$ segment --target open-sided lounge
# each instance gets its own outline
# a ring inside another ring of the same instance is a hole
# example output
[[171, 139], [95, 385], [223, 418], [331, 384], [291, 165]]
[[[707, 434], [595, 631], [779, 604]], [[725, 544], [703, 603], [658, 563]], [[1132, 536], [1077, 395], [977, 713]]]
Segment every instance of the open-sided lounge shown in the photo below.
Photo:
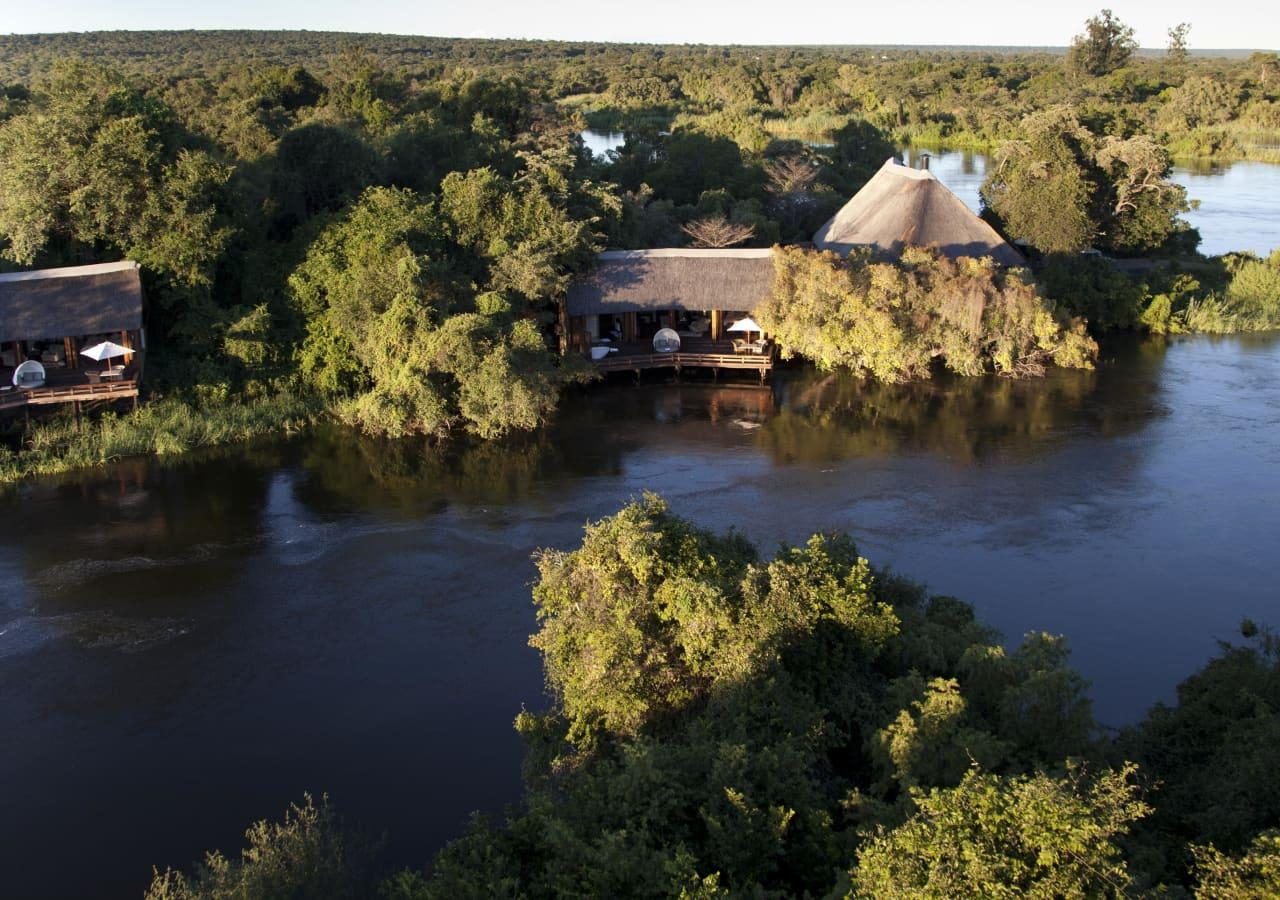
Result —
[[[589, 355], [601, 371], [638, 371], [651, 368], [689, 368], [734, 369], [758, 372], [762, 378], [773, 368], [773, 353], [760, 332], [729, 332], [734, 323], [747, 318], [771, 291], [774, 272], [771, 249], [717, 249], [671, 248], [633, 251], [609, 251], [598, 254], [595, 270], [571, 283], [565, 306], [564, 325], [567, 351]], [[654, 339], [662, 329], [671, 329], [679, 340], [668, 350], [656, 349]]]
[[81, 403], [130, 399], [136, 404], [143, 360], [142, 292], [138, 263], [129, 261], [0, 274], [0, 411], [10, 412], [43, 405], [73, 403], [79, 411]]

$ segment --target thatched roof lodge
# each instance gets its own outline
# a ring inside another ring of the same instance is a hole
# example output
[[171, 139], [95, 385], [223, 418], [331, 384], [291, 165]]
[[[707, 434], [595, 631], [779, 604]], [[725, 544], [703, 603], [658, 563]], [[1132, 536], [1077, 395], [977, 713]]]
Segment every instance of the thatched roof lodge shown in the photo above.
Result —
[[817, 247], [845, 254], [860, 246], [871, 247], [888, 256], [898, 257], [906, 245], [934, 247], [949, 257], [991, 257], [997, 263], [1008, 266], [1025, 266], [1023, 257], [989, 225], [974, 213], [927, 169], [914, 169], [890, 159], [837, 214], [815, 233], [813, 241]]
[[672, 248], [632, 251], [606, 251], [597, 255], [597, 265], [593, 271], [573, 281], [567, 294], [568, 312], [571, 317], [676, 310], [687, 312], [704, 312], [714, 310], [752, 311], [771, 292], [774, 272], [771, 249], [717, 249]]
[[[141, 367], [142, 327], [142, 290], [139, 265], [132, 260], [110, 263], [6, 273], [0, 275], [0, 409], [14, 409], [46, 404], [136, 397]], [[122, 348], [98, 363], [84, 358], [81, 350], [108, 341]]]
[[[633, 251], [607, 251], [597, 255], [595, 268], [571, 282], [563, 309], [564, 349], [591, 354], [601, 370], [636, 370], [645, 368], [698, 366], [749, 370], [765, 373], [772, 367], [772, 355], [764, 353], [764, 340], [750, 343], [728, 340], [727, 326], [753, 312], [772, 290], [774, 271], [771, 249], [723, 249], [671, 248]], [[679, 352], [656, 353], [651, 341], [661, 329], [675, 330], [680, 339]]]

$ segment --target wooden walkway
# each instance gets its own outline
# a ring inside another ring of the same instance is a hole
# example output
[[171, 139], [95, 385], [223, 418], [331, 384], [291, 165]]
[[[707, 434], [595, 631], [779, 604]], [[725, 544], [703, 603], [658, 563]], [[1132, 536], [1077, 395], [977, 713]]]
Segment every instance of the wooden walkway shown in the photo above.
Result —
[[665, 353], [654, 352], [645, 344], [624, 345], [620, 350], [592, 363], [602, 373], [631, 371], [637, 374], [644, 370], [670, 368], [678, 372], [685, 368], [706, 368], [717, 372], [721, 370], [751, 371], [758, 373], [762, 383], [774, 365], [773, 353], [732, 353], [731, 342], [689, 341], [680, 351]]
[[94, 384], [70, 384], [56, 385], [26, 390], [11, 390], [0, 393], [0, 411], [20, 410], [34, 406], [81, 402], [115, 401], [119, 399], [136, 398], [139, 393], [137, 380], [110, 381]]

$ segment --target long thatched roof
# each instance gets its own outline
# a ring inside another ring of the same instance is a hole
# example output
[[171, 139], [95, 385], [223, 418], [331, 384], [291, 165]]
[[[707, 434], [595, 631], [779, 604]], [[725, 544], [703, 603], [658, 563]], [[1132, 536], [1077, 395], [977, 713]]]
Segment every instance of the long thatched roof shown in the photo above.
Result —
[[142, 323], [142, 294], [138, 263], [130, 261], [0, 274], [0, 341], [49, 340], [140, 329]]
[[704, 249], [674, 248], [636, 251], [608, 251], [598, 254], [595, 270], [572, 281], [567, 294], [568, 313], [572, 316], [674, 309], [689, 311], [721, 310], [751, 312], [771, 292], [774, 273], [771, 249]]
[[1021, 255], [988, 224], [975, 214], [928, 170], [915, 170], [890, 159], [845, 206], [814, 235], [814, 244], [820, 248], [847, 254], [857, 246], [869, 246], [887, 255], [899, 256], [906, 245], [934, 247], [950, 258], [991, 256], [997, 264], [1019, 266], [1026, 264]]

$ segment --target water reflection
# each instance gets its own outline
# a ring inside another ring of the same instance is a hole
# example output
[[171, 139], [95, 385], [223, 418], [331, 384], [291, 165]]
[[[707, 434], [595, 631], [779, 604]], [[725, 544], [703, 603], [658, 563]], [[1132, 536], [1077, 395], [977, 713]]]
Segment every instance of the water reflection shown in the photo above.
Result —
[[607, 160], [609, 151], [620, 149], [625, 145], [626, 135], [621, 132], [600, 131], [588, 129], [581, 132], [583, 142], [587, 149], [598, 159]]
[[956, 465], [970, 465], [993, 459], [1024, 460], [1049, 453], [1067, 436], [1115, 436], [1140, 429], [1164, 411], [1155, 394], [1164, 350], [1159, 342], [1112, 341], [1100, 368], [1094, 372], [1051, 370], [1044, 380], [944, 377], [928, 382], [894, 386], [862, 380], [843, 373], [804, 372], [781, 383], [781, 410], [760, 431], [759, 442], [777, 462], [823, 462], [924, 452], [937, 455]]

